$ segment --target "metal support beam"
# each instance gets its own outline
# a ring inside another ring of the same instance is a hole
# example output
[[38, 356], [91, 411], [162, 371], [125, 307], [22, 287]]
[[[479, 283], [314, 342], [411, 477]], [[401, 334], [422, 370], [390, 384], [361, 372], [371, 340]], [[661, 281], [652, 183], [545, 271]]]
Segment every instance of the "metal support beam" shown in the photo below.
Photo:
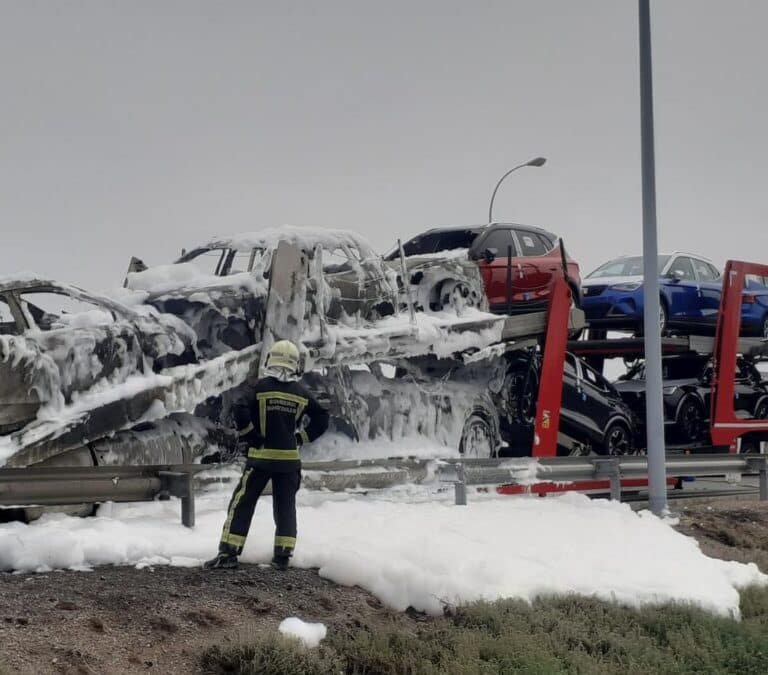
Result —
[[658, 516], [667, 511], [667, 493], [665, 459], [663, 410], [659, 283], [656, 202], [652, 72], [650, 14], [649, 0], [639, 0], [639, 39], [642, 183], [644, 295], [644, 326], [646, 365], [646, 420], [649, 488], [649, 507]]
[[621, 478], [622, 474], [620, 461], [618, 457], [611, 457], [609, 458], [598, 458], [594, 459], [595, 471], [594, 477], [598, 479], [603, 478], [608, 478], [610, 482], [610, 499], [616, 501], [621, 501], [622, 491]]
[[162, 490], [173, 496], [180, 498], [181, 502], [181, 517], [183, 525], [187, 527], [194, 527], [195, 523], [195, 503], [193, 485], [193, 476], [191, 472], [159, 471], [158, 475], [161, 481]]
[[458, 463], [456, 466], [457, 481], [454, 485], [455, 493], [455, 505], [467, 505], [466, 480], [466, 476], [463, 463]]
[[759, 497], [760, 501], [768, 501], [768, 457], [762, 456], [762, 462], [761, 462], [758, 470], [759, 480]]

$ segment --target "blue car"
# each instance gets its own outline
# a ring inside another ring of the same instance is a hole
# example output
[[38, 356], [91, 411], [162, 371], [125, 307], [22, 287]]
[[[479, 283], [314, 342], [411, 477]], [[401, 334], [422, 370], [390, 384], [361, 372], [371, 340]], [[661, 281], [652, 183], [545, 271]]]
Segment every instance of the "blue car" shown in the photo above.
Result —
[[[722, 290], [721, 274], [710, 260], [688, 253], [677, 252], [658, 257], [661, 297], [659, 323], [663, 333], [675, 332], [686, 333], [714, 333], [717, 322]], [[582, 282], [582, 306], [590, 327], [642, 333], [644, 304], [642, 273], [643, 261], [641, 256], [630, 256], [608, 261], [593, 272]], [[768, 286], [764, 278], [750, 276], [745, 285], [742, 310], [742, 334], [768, 337]]]

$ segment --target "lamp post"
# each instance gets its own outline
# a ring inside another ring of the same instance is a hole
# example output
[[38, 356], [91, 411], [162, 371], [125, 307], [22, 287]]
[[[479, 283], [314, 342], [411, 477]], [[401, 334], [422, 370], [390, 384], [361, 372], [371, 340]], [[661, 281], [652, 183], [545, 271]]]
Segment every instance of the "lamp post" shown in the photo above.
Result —
[[501, 184], [510, 174], [519, 169], [525, 167], [542, 167], [546, 162], [546, 158], [542, 157], [536, 157], [527, 162], [514, 167], [508, 171], [500, 178], [495, 187], [490, 202], [488, 220], [489, 223], [493, 222], [492, 217], [492, 212], [494, 200], [497, 192]]
[[657, 515], [663, 515], [667, 509], [666, 462], [664, 438], [661, 348], [659, 317], [659, 283], [655, 179], [654, 131], [650, 15], [649, 0], [639, 0], [639, 43], [642, 185], [644, 296], [644, 318], [647, 450], [649, 487], [649, 508]]

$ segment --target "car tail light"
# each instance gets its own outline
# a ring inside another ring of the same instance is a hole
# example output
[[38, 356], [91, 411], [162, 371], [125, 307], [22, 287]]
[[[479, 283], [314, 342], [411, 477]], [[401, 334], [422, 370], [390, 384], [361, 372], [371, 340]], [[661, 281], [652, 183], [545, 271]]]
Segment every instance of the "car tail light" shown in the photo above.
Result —
[[757, 303], [757, 296], [752, 294], [744, 294], [743, 297], [742, 302], [745, 304], [753, 304]]

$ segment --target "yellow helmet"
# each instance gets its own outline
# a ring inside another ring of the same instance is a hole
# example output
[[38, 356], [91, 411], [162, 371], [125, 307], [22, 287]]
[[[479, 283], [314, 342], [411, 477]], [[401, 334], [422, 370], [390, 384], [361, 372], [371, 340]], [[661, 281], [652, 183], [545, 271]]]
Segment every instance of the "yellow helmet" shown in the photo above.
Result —
[[300, 354], [298, 349], [295, 344], [288, 340], [280, 340], [272, 345], [268, 353], [265, 366], [268, 368], [282, 368], [294, 374], [298, 371]]

